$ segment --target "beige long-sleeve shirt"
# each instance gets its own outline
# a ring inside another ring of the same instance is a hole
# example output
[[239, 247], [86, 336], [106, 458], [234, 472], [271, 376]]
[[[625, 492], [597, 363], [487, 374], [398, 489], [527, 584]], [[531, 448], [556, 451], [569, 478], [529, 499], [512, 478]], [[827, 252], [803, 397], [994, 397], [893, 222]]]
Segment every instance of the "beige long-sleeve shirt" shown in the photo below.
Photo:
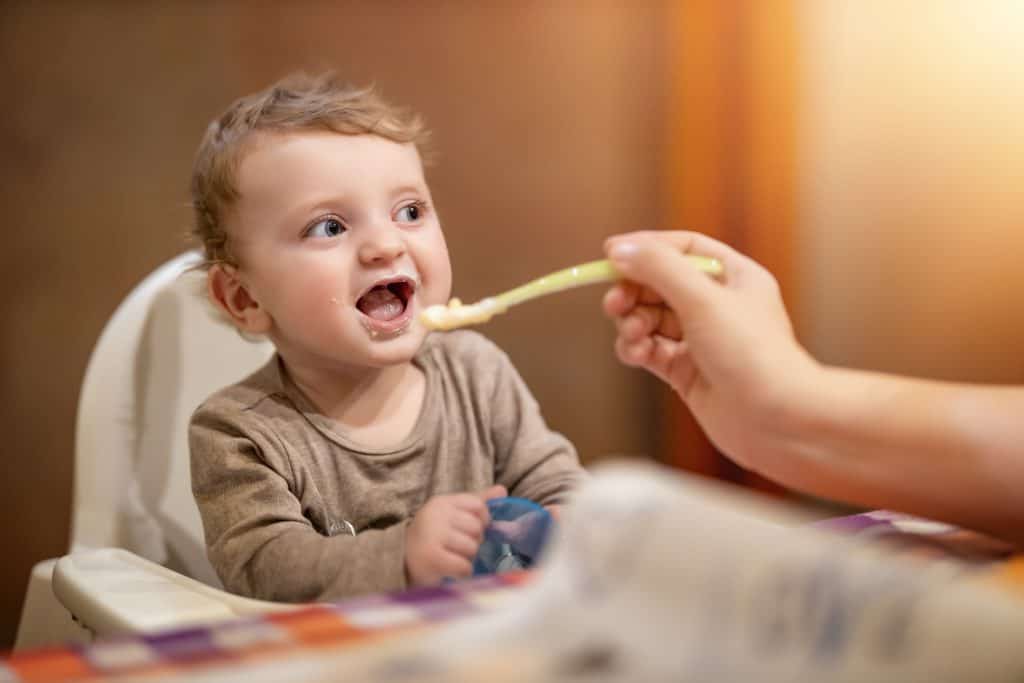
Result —
[[409, 520], [429, 498], [437, 495], [478, 490], [500, 482], [511, 494], [545, 504], [561, 502], [584, 474], [571, 443], [547, 427], [537, 404], [505, 353], [474, 331], [430, 335], [414, 361], [426, 376], [424, 403], [412, 433], [394, 449], [368, 449], [350, 440], [339, 423], [321, 414], [287, 377], [277, 356], [252, 376], [213, 395], [196, 410], [190, 426], [192, 488], [202, 517], [209, 559], [227, 589], [235, 593], [276, 601], [330, 600], [363, 593], [404, 589], [405, 533]]

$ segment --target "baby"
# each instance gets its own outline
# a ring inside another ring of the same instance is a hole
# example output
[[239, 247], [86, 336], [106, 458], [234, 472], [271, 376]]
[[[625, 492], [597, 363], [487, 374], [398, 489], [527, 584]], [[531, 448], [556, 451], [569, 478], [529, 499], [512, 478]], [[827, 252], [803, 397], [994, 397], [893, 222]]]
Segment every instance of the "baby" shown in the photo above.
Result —
[[486, 499], [513, 494], [556, 509], [584, 474], [571, 443], [547, 427], [536, 403], [505, 353], [474, 331], [429, 334], [418, 319], [423, 308], [449, 300], [452, 273], [445, 241], [424, 175], [419, 149], [426, 135], [419, 119], [385, 103], [370, 90], [353, 88], [325, 77], [292, 76], [259, 93], [238, 100], [208, 129], [197, 154], [192, 181], [197, 235], [205, 248], [209, 300], [244, 334], [266, 336], [277, 350], [270, 362], [248, 378], [213, 395], [196, 410], [190, 425], [192, 487], [203, 521], [209, 558], [228, 591], [276, 601], [330, 600], [361, 593], [396, 590], [469, 575], [488, 519]]

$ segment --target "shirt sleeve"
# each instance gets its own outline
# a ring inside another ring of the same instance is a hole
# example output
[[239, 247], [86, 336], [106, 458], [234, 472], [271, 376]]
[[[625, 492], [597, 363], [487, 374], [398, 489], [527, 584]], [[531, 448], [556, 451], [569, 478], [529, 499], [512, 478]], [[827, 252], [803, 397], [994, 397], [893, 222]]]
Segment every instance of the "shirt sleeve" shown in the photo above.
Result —
[[189, 434], [193, 493], [202, 518], [208, 557], [227, 591], [264, 600], [291, 602], [330, 600], [365, 593], [406, 589], [404, 565], [406, 521], [383, 529], [367, 529], [355, 536], [345, 534], [323, 536], [303, 514], [300, 501], [290, 489], [291, 468], [282, 450], [274, 445], [274, 436], [243, 428], [218, 413], [201, 409], [192, 418]]
[[492, 434], [496, 449], [495, 482], [505, 485], [510, 495], [524, 498], [543, 505], [564, 503], [569, 495], [587, 476], [579, 461], [575, 448], [563, 435], [549, 429], [543, 417], [538, 403], [505, 353], [495, 347], [495, 352], [500, 358], [495, 375], [494, 395], [490, 404], [492, 411]]

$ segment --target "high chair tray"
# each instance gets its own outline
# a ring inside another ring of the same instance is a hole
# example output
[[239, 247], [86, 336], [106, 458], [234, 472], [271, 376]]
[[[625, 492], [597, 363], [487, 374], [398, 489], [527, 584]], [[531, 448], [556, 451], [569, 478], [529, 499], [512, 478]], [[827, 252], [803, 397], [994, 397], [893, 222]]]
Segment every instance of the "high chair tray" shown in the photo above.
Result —
[[298, 606], [248, 599], [208, 586], [120, 548], [103, 548], [77, 551], [58, 559], [53, 576], [53, 590], [56, 596], [79, 622], [99, 636], [125, 633], [149, 633], [173, 627], [213, 623], [249, 615], [294, 610]]

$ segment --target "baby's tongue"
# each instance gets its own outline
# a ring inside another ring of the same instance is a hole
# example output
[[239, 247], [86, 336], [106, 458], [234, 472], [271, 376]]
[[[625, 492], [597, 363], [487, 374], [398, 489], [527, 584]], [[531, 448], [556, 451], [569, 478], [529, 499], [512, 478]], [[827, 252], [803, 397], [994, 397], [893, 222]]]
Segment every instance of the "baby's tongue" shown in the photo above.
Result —
[[358, 309], [368, 316], [377, 320], [386, 321], [391, 320], [401, 315], [404, 309], [404, 304], [401, 298], [395, 295], [392, 291], [385, 287], [380, 287], [372, 290], [361, 298], [357, 303]]

